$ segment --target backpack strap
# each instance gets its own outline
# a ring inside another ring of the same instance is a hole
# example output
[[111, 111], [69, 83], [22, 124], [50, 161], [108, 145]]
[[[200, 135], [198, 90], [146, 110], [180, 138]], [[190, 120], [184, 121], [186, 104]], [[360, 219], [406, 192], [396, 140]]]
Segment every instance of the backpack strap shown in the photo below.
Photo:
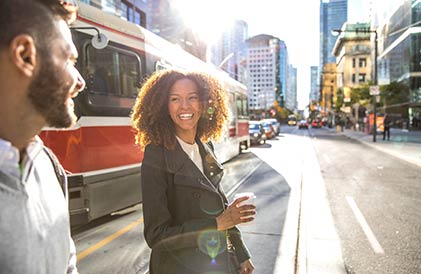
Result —
[[49, 157], [54, 169], [56, 176], [64, 195], [67, 201], [68, 196], [67, 183], [67, 177], [64, 169], [60, 163], [58, 159], [51, 149], [45, 146], [43, 146], [43, 148], [48, 157]]

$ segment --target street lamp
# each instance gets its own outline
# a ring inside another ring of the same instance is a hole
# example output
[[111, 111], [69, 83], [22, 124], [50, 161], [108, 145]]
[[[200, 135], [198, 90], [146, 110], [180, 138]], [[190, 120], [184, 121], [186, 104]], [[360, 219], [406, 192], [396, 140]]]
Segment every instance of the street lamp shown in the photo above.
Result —
[[221, 68], [221, 70], [223, 66], [233, 57], [234, 57], [234, 52], [232, 52], [226, 56], [221, 62], [218, 66], [218, 68]]
[[[333, 35], [337, 35], [343, 32], [364, 33], [374, 33], [375, 35], [374, 62], [374, 85], [377, 86], [378, 84], [377, 62], [378, 52], [378, 37], [377, 30], [372, 30], [368, 28], [356, 28], [355, 30], [351, 30], [333, 29], [332, 32]], [[373, 125], [373, 142], [376, 142], [377, 120], [376, 100], [376, 96], [379, 94], [374, 93], [372, 94], [373, 108], [373, 114], [374, 118]], [[377, 90], [378, 93], [378, 87], [376, 90]]]

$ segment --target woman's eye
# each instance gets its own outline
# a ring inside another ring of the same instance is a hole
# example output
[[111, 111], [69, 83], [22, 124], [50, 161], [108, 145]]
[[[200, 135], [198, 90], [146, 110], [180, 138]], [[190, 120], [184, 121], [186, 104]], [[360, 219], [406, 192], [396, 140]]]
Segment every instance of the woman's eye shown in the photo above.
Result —
[[169, 101], [173, 102], [177, 102], [178, 100], [178, 98], [174, 97], [169, 99], [171, 100]]
[[198, 100], [198, 96], [194, 96], [190, 97], [191, 102], [192, 101], [194, 101]]

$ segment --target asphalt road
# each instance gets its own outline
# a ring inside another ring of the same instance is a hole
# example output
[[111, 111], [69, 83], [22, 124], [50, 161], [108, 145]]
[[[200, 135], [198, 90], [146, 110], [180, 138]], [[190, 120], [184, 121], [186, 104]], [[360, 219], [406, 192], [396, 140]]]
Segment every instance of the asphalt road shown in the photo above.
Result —
[[372, 274], [376, 273], [417, 274], [421, 273], [421, 169], [382, 152], [325, 129], [309, 129], [310, 133], [319, 161], [337, 231], [341, 241], [342, 251], [345, 267], [348, 273], [357, 273]]
[[[421, 171], [419, 167], [413, 166], [381, 152], [325, 129], [299, 130], [295, 127], [283, 126], [281, 134], [264, 145], [252, 147], [249, 151], [224, 164], [225, 175], [222, 183], [230, 198], [235, 192], [252, 191], [256, 194], [257, 216], [253, 224], [240, 227], [244, 238], [253, 256], [253, 261], [256, 267], [255, 274], [295, 274], [298, 239], [299, 207], [301, 202], [302, 179], [308, 177], [310, 186], [314, 168], [321, 171], [321, 181], [326, 198], [326, 204], [333, 216], [332, 226], [339, 236], [341, 262], [349, 273], [368, 274], [381, 273], [417, 274], [421, 273], [421, 183]], [[143, 238], [143, 222], [141, 205], [131, 208], [99, 220], [73, 233], [78, 253], [78, 267], [81, 274], [117, 274], [145, 273], [150, 252]], [[320, 199], [310, 193], [302, 197], [308, 199]], [[317, 245], [307, 253], [316, 252], [322, 253]], [[312, 216], [312, 227], [317, 222], [318, 214]], [[330, 226], [324, 234], [331, 233]], [[312, 200], [313, 205], [320, 201]]]
[[[90, 224], [73, 231], [72, 235], [76, 245], [78, 257], [78, 261], [77, 265], [81, 274], [119, 274], [117, 273], [125, 274], [144, 273], [147, 271], [150, 251], [143, 237], [143, 218], [141, 204], [133, 207], [117, 212], [112, 215], [96, 220]], [[232, 194], [252, 172], [262, 165], [262, 161], [251, 153], [245, 153], [224, 164], [224, 170], [225, 174], [222, 182], [223, 186], [227, 193]]]

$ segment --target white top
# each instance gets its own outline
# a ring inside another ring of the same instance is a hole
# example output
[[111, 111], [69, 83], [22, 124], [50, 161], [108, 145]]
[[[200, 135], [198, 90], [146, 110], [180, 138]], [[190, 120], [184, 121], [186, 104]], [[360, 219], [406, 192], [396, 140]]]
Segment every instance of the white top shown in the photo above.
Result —
[[76, 254], [73, 242], [70, 237], [69, 215], [66, 200], [57, 177], [51, 160], [44, 150], [42, 141], [37, 137], [27, 145], [25, 155], [19, 167], [19, 150], [7, 141], [0, 138], [0, 249], [0, 273], [17, 274], [27, 273], [36, 274], [62, 274], [66, 273], [77, 274], [76, 261]]
[[189, 144], [185, 142], [177, 136], [176, 137], [181, 146], [183, 150], [195, 164], [203, 174], [203, 164], [201, 156], [199, 150], [199, 148], [196, 142], [193, 144]]

